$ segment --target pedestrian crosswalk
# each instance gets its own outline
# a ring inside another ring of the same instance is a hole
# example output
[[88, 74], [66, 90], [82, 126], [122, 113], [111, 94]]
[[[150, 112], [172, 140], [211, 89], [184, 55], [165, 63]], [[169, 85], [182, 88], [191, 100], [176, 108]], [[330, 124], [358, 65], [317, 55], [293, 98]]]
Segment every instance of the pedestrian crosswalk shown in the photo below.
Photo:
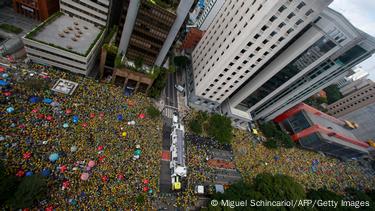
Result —
[[176, 112], [178, 111], [174, 108], [170, 107], [165, 107], [162, 112], [162, 114], [164, 117], [172, 119], [175, 112]]

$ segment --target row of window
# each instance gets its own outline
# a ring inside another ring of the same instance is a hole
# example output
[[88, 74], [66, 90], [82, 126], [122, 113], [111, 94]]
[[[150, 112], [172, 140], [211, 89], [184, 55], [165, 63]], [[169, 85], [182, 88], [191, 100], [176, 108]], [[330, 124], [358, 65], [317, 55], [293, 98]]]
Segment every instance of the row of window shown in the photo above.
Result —
[[349, 96], [346, 100], [342, 100], [331, 107], [333, 108], [331, 109], [339, 108], [346, 103], [348, 103], [355, 100], [358, 102], [359, 102], [363, 99], [358, 99], [356, 98], [361, 98], [362, 96], [366, 94], [367, 96], [367, 93], [372, 91], [373, 89], [374, 88], [370, 88], [366, 90], [353, 96], [349, 98]]
[[333, 114], [338, 114], [357, 105], [366, 101], [369, 100], [375, 96], [371, 95], [369, 96], [365, 97], [367, 98], [362, 98], [362, 99], [349, 105], [344, 106], [340, 109], [336, 110], [338, 111], [333, 112]]
[[[92, 17], [100, 21], [106, 22], [106, 19], [104, 19], [95, 15], [84, 10], [82, 10], [69, 4], [67, 4], [63, 2], [61, 2], [61, 5], [63, 5], [72, 9], [80, 12], [87, 15]], [[94, 24], [94, 25], [98, 25], [102, 26], [103, 25], [98, 23], [100, 22], [93, 21], [78, 15], [69, 11], [62, 9], [60, 9], [64, 12], [68, 13], [69, 15], [79, 17], [79, 18]]]
[[[299, 25], [304, 22], [302, 21], [304, 20], [300, 19], [294, 24]], [[298, 7], [299, 9], [306, 5], [304, 4], [306, 3], [301, 2]], [[289, 34], [295, 30], [291, 27], [287, 32], [287, 34]], [[278, 33], [276, 31], [272, 31], [274, 32], [271, 32], [270, 36], [274, 36]], [[280, 37], [277, 42], [282, 42], [285, 38], [284, 37]], [[258, 38], [262, 35], [257, 34], [254, 36], [254, 40]], [[286, 25], [284, 22], [279, 25], [280, 29], [281, 28]], [[262, 27], [262, 31], [264, 31], [269, 27], [265, 25], [265, 26]], [[269, 42], [270, 41], [266, 39], [261, 43], [265, 44]], [[270, 20], [274, 21], [278, 17], [274, 16], [270, 19]], [[287, 17], [291, 18], [296, 15], [293, 12], [292, 14]], [[306, 15], [310, 15], [313, 11], [311, 10], [306, 13]], [[262, 57], [266, 56], [269, 52], [265, 51]], [[257, 52], [261, 50], [261, 47], [259, 47], [255, 49]], [[258, 62], [262, 61], [262, 58], [259, 58], [255, 61]], [[271, 46], [271, 49], [273, 49], [277, 46], [275, 44]], [[244, 59], [243, 64], [249, 63], [248, 62], [248, 61]], [[242, 49], [241, 54], [243, 54], [246, 50]], [[252, 54], [248, 57], [252, 58], [255, 54]], [[255, 68], [255, 64], [252, 64], [251, 68]], [[239, 70], [243, 67], [239, 66], [236, 68]], [[245, 73], [246, 73], [250, 72], [247, 69]], [[258, 10], [263, 7], [259, 6]], [[240, 58], [237, 55], [236, 59]], [[239, 31], [238, 35], [242, 32], [240, 31]], [[227, 45], [227, 50], [229, 47], [229, 45]], [[231, 41], [234, 42], [235, 38]], [[200, 62], [202, 62], [203, 58], [202, 58]], [[217, 91], [213, 92], [217, 94]], [[248, 24], [246, 23], [244, 27]], [[236, 27], [238, 25], [235, 25], [235, 29]], [[230, 36], [231, 32], [229, 32]], [[223, 51], [221, 55], [223, 55]], [[208, 62], [206, 62], [207, 66]], [[199, 67], [200, 63], [198, 63]], [[242, 18], [241, 16], [240, 21]], [[210, 61], [212, 58], [211, 56]], [[213, 53], [216, 54], [216, 52]], [[201, 68], [204, 69], [204, 68], [205, 67]], [[202, 76], [205, 77], [205, 76], [206, 75]], [[223, 95], [224, 94], [220, 95], [223, 96]], [[219, 48], [221, 47], [220, 45]], [[218, 57], [217, 60], [218, 62]], [[208, 71], [209, 72], [210, 68]]]

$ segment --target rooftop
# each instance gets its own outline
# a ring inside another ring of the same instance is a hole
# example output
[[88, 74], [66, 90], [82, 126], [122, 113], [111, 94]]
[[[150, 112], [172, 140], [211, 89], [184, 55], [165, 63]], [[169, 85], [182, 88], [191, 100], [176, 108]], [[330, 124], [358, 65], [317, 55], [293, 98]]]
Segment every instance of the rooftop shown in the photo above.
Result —
[[48, 19], [36, 28], [25, 37], [37, 41], [65, 50], [82, 55], [87, 55], [102, 33], [104, 31], [101, 29], [96, 27], [92, 24], [83, 20], [75, 18], [65, 15], [62, 13], [58, 13]]

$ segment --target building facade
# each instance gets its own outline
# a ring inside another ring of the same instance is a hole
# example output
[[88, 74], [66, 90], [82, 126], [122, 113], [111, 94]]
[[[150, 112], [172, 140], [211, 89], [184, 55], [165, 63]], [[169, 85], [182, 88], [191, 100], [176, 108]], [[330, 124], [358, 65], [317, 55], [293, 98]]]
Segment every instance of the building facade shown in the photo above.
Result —
[[119, 43], [119, 53], [126, 56], [129, 60], [143, 59], [144, 63], [150, 66], [154, 65], [161, 66], [163, 63], [169, 50], [173, 43], [194, 1], [192, 0], [181, 1], [177, 8], [164, 8], [161, 6], [146, 0], [133, 0], [135, 1], [126, 0], [124, 3], [119, 25], [119, 32], [117, 39], [117, 43]]
[[246, 127], [248, 121], [255, 119], [271, 120], [288, 109], [301, 102], [345, 75], [347, 70], [370, 56], [374, 52], [375, 43], [373, 38], [352, 26], [342, 15], [328, 8], [330, 0], [300, 1], [281, 0], [277, 1], [254, 1], [226, 2], [202, 39], [193, 52], [193, 77], [189, 84], [190, 98], [191, 105], [213, 109], [232, 118], [236, 125], [240, 127]]
[[19, 13], [36, 20], [43, 21], [53, 14], [59, 10], [59, 2], [57, 1], [45, 0], [13, 0], [13, 8], [15, 12]]
[[105, 28], [109, 20], [109, 17], [111, 5], [111, 0], [60, 0], [60, 10], [66, 14], [70, 16], [79, 18], [95, 25]]
[[312, 150], [325, 153], [325, 154], [339, 158], [343, 160], [348, 160], [353, 158], [357, 158], [365, 156], [372, 156], [374, 151], [375, 150], [364, 141], [358, 139], [352, 132], [358, 129], [352, 129], [348, 127], [346, 122], [328, 115], [319, 111], [308, 105], [301, 103], [275, 118], [274, 121], [286, 130], [290, 134], [293, 141], [299, 142], [302, 147]]
[[206, 31], [220, 10], [223, 5], [225, 1], [226, 0], [208, 0], [205, 5], [204, 9], [197, 19], [196, 24], [196, 26], [199, 30]]
[[[327, 106], [328, 113], [336, 117], [341, 117], [347, 114], [369, 105], [375, 103], [375, 83], [371, 81], [371, 84], [368, 85], [356, 91], [337, 101]], [[375, 124], [375, 119], [374, 122]]]

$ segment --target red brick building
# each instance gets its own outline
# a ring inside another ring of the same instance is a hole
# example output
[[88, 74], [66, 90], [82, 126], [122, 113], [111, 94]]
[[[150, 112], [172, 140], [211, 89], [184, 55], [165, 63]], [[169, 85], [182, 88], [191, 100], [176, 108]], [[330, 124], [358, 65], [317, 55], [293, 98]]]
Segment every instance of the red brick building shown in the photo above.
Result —
[[44, 21], [46, 19], [51, 15], [59, 10], [59, 0], [13, 0], [13, 7], [16, 12], [22, 14], [26, 16], [40, 21]]
[[200, 31], [199, 29], [195, 28], [191, 28], [182, 44], [181, 48], [184, 49], [194, 49], [203, 36], [204, 35], [204, 31]]

